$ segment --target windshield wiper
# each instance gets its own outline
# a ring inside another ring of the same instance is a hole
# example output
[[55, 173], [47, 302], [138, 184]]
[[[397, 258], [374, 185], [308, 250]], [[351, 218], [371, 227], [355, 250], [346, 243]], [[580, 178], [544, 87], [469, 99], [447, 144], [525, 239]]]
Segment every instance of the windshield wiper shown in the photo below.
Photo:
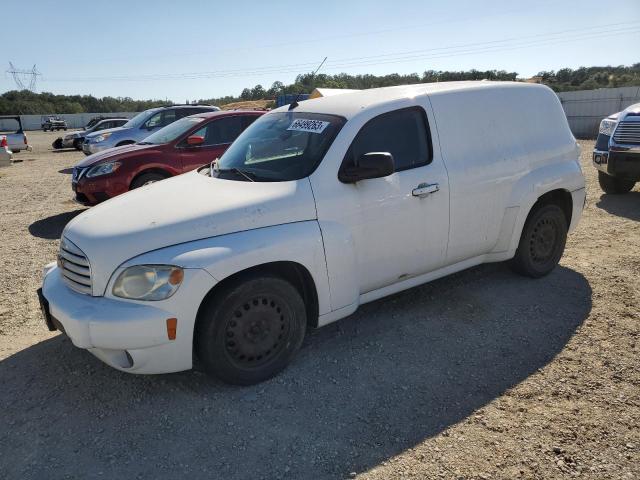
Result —
[[222, 169], [218, 169], [217, 172], [222, 173], [228, 172], [232, 172], [237, 174], [247, 179], [248, 181], [255, 182], [255, 179], [251, 176], [249, 175], [254, 175], [249, 172], [244, 171], [236, 167], [230, 167], [232, 168]]

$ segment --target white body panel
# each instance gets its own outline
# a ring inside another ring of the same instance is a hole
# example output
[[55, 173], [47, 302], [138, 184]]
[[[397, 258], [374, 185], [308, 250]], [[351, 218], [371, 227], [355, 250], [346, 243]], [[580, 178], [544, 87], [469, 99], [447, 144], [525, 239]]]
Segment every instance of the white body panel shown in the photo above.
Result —
[[[544, 86], [493, 82], [457, 82], [366, 90], [301, 102], [295, 111], [340, 115], [347, 120], [317, 168], [308, 178], [286, 182], [249, 182], [214, 179], [195, 172], [175, 177], [112, 199], [80, 215], [67, 226], [63, 235], [85, 253], [91, 266], [93, 296], [79, 294], [66, 287], [55, 267], [45, 275], [43, 291], [55, 316], [78, 347], [85, 348], [116, 368], [139, 373], [159, 373], [190, 368], [196, 314], [206, 294], [225, 278], [247, 269], [271, 262], [293, 262], [309, 271], [318, 300], [319, 326], [351, 314], [361, 304], [481, 263], [513, 258], [528, 212], [540, 196], [555, 189], [572, 193], [572, 230], [580, 218], [585, 198], [584, 181], [578, 163], [578, 149], [556, 95]], [[338, 170], [355, 136], [365, 123], [381, 114], [407, 107], [417, 107], [425, 111], [431, 134], [433, 157], [429, 164], [393, 173], [389, 176], [346, 184], [337, 179]], [[174, 296], [161, 302], [129, 301], [111, 295], [116, 276], [128, 266], [144, 264], [176, 265], [185, 268], [185, 281]], [[166, 340], [165, 319], [178, 318], [177, 340]], [[411, 192], [424, 184], [438, 184], [438, 190], [421, 198]], [[133, 359], [133, 367], [127, 367], [125, 349]]]

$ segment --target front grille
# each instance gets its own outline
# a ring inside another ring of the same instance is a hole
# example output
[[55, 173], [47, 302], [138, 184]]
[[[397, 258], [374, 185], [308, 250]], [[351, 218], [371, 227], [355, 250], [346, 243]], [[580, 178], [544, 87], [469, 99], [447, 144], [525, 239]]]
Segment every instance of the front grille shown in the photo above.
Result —
[[92, 294], [91, 271], [89, 262], [85, 254], [75, 245], [64, 237], [62, 236], [58, 258], [58, 264], [60, 268], [61, 274], [64, 280], [70, 288], [81, 293], [90, 295]]
[[624, 121], [619, 123], [614, 133], [613, 137], [615, 142], [619, 144], [640, 144], [640, 122], [630, 122]]

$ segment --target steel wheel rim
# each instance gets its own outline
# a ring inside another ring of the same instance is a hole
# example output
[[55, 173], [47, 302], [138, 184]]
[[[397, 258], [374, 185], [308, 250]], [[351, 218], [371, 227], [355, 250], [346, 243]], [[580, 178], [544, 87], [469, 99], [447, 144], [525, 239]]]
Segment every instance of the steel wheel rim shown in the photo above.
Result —
[[273, 296], [265, 295], [254, 297], [236, 306], [225, 324], [224, 333], [225, 352], [228, 358], [240, 368], [248, 369], [260, 367], [271, 362], [283, 351], [286, 346], [291, 327], [291, 313], [281, 300]]
[[558, 236], [558, 227], [555, 221], [551, 219], [542, 217], [533, 228], [529, 244], [529, 248], [532, 260], [537, 264], [544, 264], [552, 260], [555, 253]]

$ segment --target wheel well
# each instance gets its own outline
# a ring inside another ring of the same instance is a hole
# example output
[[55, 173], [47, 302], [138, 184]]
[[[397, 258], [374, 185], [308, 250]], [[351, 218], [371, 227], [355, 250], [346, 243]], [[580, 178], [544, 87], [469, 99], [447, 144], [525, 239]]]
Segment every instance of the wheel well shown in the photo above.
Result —
[[292, 284], [299, 292], [305, 304], [307, 316], [307, 324], [309, 327], [316, 328], [318, 324], [319, 309], [317, 293], [314, 281], [309, 271], [302, 265], [296, 262], [284, 261], [261, 264], [238, 272], [224, 279], [212, 288], [201, 302], [196, 319], [196, 326], [200, 317], [200, 313], [207, 300], [217, 292], [224, 288], [229, 284], [257, 274], [272, 274], [280, 277]]
[[146, 169], [136, 174], [132, 179], [129, 186], [129, 190], [131, 190], [131, 186], [137, 179], [143, 175], [151, 173], [155, 173], [161, 175], [165, 178], [170, 178], [168, 177], [173, 176], [168, 172], [162, 169], [158, 168], [149, 168], [151, 169]]
[[126, 141], [122, 141], [115, 145], [117, 147], [126, 145], [135, 144], [135, 141], [129, 140], [124, 140]]
[[538, 199], [532, 208], [530, 214], [537, 206], [550, 205], [556, 205], [560, 207], [564, 213], [567, 224], [568, 227], [571, 222], [573, 207], [571, 193], [566, 190], [558, 189], [546, 193], [540, 197]]

